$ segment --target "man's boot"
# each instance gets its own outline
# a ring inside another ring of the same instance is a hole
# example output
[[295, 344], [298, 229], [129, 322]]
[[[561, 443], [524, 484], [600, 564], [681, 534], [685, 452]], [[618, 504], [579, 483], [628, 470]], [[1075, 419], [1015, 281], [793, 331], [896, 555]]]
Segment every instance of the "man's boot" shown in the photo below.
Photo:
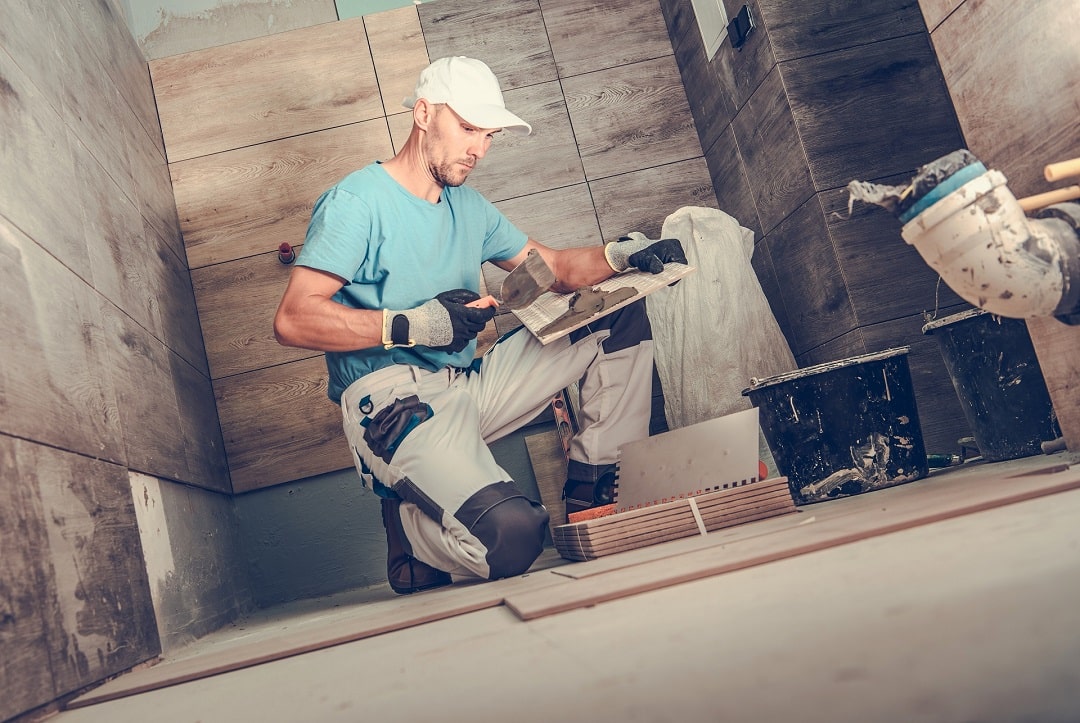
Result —
[[563, 498], [567, 515], [576, 512], [612, 503], [614, 500], [615, 472], [612, 470], [604, 473], [596, 483], [577, 480], [567, 480], [563, 489]]
[[381, 507], [383, 523], [386, 530], [388, 547], [387, 574], [391, 588], [398, 594], [408, 594], [452, 584], [452, 579], [449, 573], [437, 569], [418, 560], [411, 555], [411, 549], [402, 527], [399, 509], [401, 503], [400, 499], [381, 498]]

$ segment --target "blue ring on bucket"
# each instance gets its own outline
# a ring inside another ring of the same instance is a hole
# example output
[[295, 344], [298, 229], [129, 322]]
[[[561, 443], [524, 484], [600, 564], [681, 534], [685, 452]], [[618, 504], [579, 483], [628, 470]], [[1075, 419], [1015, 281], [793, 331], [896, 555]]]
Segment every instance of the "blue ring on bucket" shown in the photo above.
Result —
[[933, 188], [908, 209], [899, 215], [900, 222], [906, 223], [920, 214], [928, 208], [969, 181], [985, 173], [986, 169], [983, 163], [977, 161], [960, 169]]

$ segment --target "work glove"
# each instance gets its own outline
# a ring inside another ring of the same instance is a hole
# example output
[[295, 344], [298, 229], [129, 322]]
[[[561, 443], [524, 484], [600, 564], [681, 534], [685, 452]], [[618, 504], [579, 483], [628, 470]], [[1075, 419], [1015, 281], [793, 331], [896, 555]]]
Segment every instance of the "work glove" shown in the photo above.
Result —
[[384, 310], [383, 319], [382, 339], [385, 348], [399, 347], [426, 346], [438, 351], [459, 352], [468, 345], [495, 315], [495, 307], [479, 308], [465, 306], [480, 299], [480, 295], [468, 289], [457, 289], [440, 293], [433, 299], [415, 308], [404, 311]]
[[614, 271], [621, 272], [633, 267], [646, 272], [656, 274], [662, 272], [665, 263], [672, 262], [686, 264], [687, 260], [681, 242], [674, 238], [655, 240], [646, 239], [643, 235], [637, 234], [633, 237], [627, 236], [620, 237], [617, 242], [610, 242], [605, 245], [605, 257]]

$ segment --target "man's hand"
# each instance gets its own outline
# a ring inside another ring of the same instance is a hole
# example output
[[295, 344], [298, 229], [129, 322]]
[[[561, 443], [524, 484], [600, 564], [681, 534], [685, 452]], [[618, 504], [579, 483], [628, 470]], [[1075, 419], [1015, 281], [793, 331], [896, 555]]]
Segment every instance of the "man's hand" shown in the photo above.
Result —
[[623, 272], [632, 266], [646, 272], [656, 274], [662, 272], [665, 263], [674, 262], [686, 264], [687, 260], [681, 242], [676, 238], [663, 239], [656, 241], [645, 238], [633, 238], [626, 236], [620, 238], [618, 242], [608, 243], [605, 247], [605, 257], [614, 271]]
[[420, 345], [429, 347], [435, 350], [455, 353], [464, 349], [495, 315], [496, 309], [492, 306], [484, 307], [468, 306], [481, 299], [478, 293], [465, 289], [457, 289], [440, 293], [433, 299], [411, 310], [401, 311], [384, 310], [383, 323], [383, 343], [385, 348]]

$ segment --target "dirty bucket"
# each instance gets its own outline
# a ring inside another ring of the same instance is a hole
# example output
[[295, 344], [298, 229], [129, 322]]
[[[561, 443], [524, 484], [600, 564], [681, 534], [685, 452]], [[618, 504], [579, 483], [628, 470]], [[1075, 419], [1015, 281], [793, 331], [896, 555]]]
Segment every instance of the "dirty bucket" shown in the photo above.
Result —
[[1025, 323], [1022, 319], [998, 317], [983, 309], [973, 309], [926, 323], [922, 332], [935, 337], [972, 433], [983, 458], [990, 461], [1007, 460], [1041, 453], [1041, 442], [1057, 439], [1061, 434], [1041, 369]]
[[907, 357], [908, 346], [826, 363], [751, 382], [751, 386], [742, 392], [759, 411], [762, 431], [769, 444], [779, 472], [787, 478], [796, 504], [804, 504], [871, 491], [923, 478], [929, 472]]

